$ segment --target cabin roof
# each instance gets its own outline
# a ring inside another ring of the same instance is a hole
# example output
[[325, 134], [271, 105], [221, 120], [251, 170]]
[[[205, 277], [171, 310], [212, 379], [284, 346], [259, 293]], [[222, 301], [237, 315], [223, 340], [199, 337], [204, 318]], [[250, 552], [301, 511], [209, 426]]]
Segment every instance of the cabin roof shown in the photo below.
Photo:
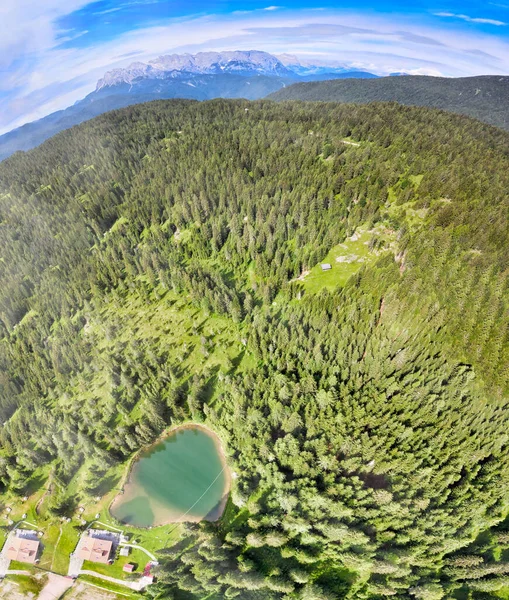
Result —
[[80, 558], [93, 562], [106, 564], [109, 562], [113, 544], [112, 541], [100, 539], [98, 538], [88, 537], [84, 542], [80, 550]]
[[27, 563], [35, 563], [40, 545], [40, 541], [16, 536], [9, 542], [9, 546], [7, 549], [7, 557], [11, 560]]

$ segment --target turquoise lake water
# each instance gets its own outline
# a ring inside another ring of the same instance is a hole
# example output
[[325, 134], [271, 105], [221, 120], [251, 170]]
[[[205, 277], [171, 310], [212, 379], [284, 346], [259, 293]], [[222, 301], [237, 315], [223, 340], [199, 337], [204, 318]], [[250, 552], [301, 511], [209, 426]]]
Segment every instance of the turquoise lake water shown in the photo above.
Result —
[[216, 520], [221, 514], [227, 489], [227, 476], [214, 437], [201, 428], [186, 428], [173, 433], [141, 455], [133, 467], [129, 480], [124, 489], [124, 493], [116, 498], [111, 508], [112, 515], [120, 521], [138, 527], [150, 527], [178, 521], [197, 521], [203, 519]]

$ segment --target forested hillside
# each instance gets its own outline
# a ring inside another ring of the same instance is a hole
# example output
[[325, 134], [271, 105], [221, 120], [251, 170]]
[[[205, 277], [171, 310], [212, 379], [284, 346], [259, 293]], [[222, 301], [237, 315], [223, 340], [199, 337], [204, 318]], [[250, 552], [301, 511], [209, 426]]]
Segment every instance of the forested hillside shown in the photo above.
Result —
[[147, 64], [136, 62], [124, 69], [114, 69], [98, 81], [96, 89], [81, 100], [65, 109], [50, 114], [36, 121], [25, 124], [0, 136], [0, 161], [18, 151], [27, 151], [37, 146], [57, 133], [111, 110], [160, 99], [184, 99], [207, 100], [218, 98], [239, 98], [254, 100], [262, 98], [297, 81], [310, 81], [341, 78], [377, 78], [373, 74], [363, 71], [326, 71], [323, 67], [294, 65], [296, 72], [285, 67], [275, 56], [260, 51], [222, 52], [161, 56]]
[[386, 101], [395, 101], [401, 104], [437, 108], [476, 118], [482, 121], [509, 130], [509, 77], [495, 76], [485, 76], [458, 78], [447, 78], [424, 76], [401, 76], [399, 77], [387, 77], [371, 80], [358, 80], [350, 79], [298, 83], [270, 94], [269, 98], [277, 101], [286, 100], [327, 101], [363, 103]]
[[[231, 502], [222, 521], [188, 526], [182, 540], [168, 549], [161, 540], [159, 582], [146, 593], [159, 598], [323, 599], [358, 598], [486, 598], [509, 590], [508, 530], [509, 474], [508, 400], [509, 382], [509, 134], [478, 122], [431, 109], [402, 107], [395, 104], [349, 105], [257, 102], [216, 100], [210, 102], [160, 101], [112, 112], [58, 135], [30, 153], [16, 155], [0, 164], [0, 477], [3, 493], [23, 494], [51, 464], [53, 483], [48, 507], [58, 518], [83, 499], [97, 495], [111, 468], [154, 439], [165, 427], [191, 419], [208, 423], [223, 440], [234, 477]], [[320, 271], [323, 261], [332, 263], [329, 273]]]
[[118, 109], [137, 104], [160, 99], [190, 99], [205, 100], [217, 98], [244, 98], [252, 100], [264, 97], [283, 86], [290, 84], [295, 80], [287, 77], [271, 77], [263, 75], [245, 76], [226, 73], [219, 75], [198, 75], [189, 73], [177, 79], [159, 80], [143, 80], [129, 84], [125, 83], [103, 88], [92, 92], [80, 101], [65, 109], [50, 114], [36, 121], [26, 124], [0, 136], [0, 162], [17, 151], [27, 151], [37, 146], [57, 133], [114, 109]]

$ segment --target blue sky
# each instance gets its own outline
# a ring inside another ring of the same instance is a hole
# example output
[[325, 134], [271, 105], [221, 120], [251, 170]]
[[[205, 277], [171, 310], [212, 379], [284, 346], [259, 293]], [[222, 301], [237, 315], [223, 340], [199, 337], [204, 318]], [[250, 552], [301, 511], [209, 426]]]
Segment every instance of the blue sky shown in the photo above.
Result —
[[141, 0], [2, 0], [0, 7], [0, 133], [70, 105], [94, 89], [96, 81], [108, 70], [129, 65], [133, 61], [147, 61], [161, 54], [213, 50], [259, 49], [277, 54], [292, 53], [304, 62], [327, 64], [340, 64], [366, 69], [381, 75], [395, 71], [450, 76], [462, 76], [482, 74], [509, 74], [509, 0], [480, 1], [466, 0], [376, 0], [368, 3], [357, 0], [273, 2], [250, 0], [243, 2], [195, 0], [191, 1]]

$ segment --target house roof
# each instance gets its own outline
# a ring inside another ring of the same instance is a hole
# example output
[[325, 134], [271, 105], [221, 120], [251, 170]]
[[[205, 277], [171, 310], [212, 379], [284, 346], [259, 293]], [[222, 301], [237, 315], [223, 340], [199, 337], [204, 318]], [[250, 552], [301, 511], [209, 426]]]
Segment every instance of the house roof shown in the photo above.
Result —
[[7, 550], [7, 557], [11, 560], [27, 563], [35, 563], [40, 544], [40, 541], [15, 536], [9, 543]]
[[93, 562], [107, 564], [109, 561], [113, 545], [112, 541], [96, 538], [88, 537], [84, 542], [80, 550], [80, 558]]
[[332, 267], [330, 263], [322, 263], [321, 266], [322, 270], [330, 270]]
[[123, 566], [123, 571], [125, 572], [132, 573], [134, 570], [134, 564], [130, 563], [128, 563]]

